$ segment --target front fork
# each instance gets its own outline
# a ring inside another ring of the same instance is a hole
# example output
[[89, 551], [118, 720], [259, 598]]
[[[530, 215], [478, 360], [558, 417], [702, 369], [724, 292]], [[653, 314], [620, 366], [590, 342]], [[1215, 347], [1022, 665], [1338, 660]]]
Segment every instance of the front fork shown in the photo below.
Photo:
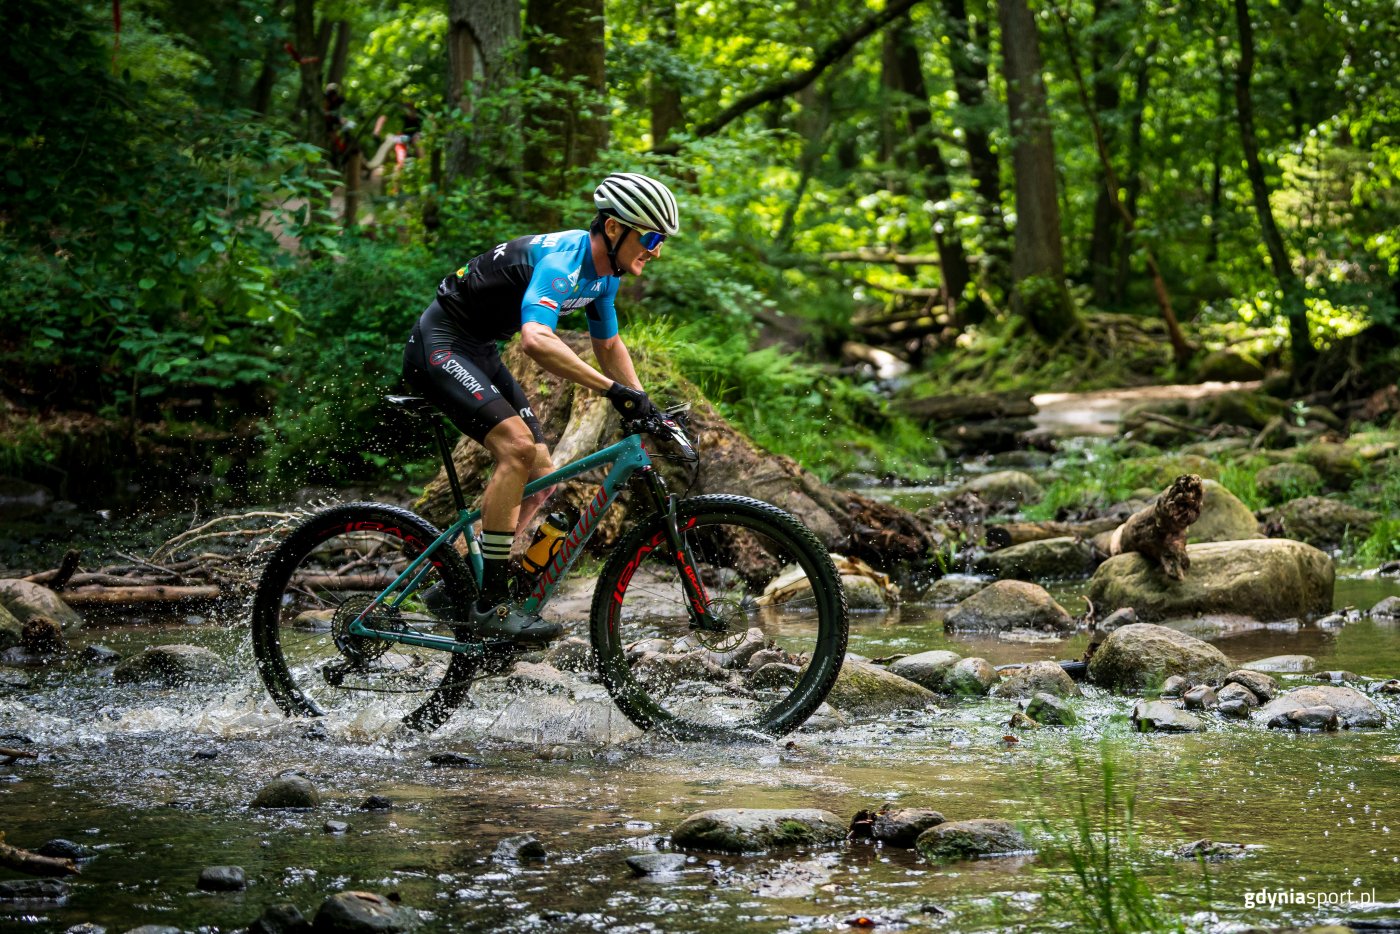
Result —
[[642, 478], [653, 501], [653, 508], [662, 518], [671, 557], [678, 571], [686, 597], [691, 630], [726, 632], [726, 624], [713, 616], [710, 600], [691, 560], [678, 524], [677, 497], [667, 491], [661, 477], [654, 467], [649, 466], [641, 469]]

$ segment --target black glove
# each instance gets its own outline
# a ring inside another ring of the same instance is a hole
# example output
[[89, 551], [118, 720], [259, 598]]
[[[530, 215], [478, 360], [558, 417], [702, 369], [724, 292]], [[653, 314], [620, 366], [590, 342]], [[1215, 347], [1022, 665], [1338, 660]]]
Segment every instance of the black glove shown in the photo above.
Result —
[[605, 395], [625, 420], [636, 420], [658, 415], [659, 411], [651, 401], [646, 393], [614, 382]]

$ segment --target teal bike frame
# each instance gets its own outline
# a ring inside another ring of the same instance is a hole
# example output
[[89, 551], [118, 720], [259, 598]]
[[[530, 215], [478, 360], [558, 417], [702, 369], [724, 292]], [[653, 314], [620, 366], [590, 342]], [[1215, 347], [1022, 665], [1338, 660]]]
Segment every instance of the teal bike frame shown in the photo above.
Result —
[[[593, 499], [581, 511], [580, 517], [549, 564], [541, 571], [530, 595], [517, 606], [527, 614], [537, 614], [553, 593], [555, 586], [568, 572], [603, 515], [616, 500], [636, 471], [645, 472], [658, 507], [668, 515], [667, 532], [683, 571], [688, 565], [675, 520], [675, 496], [666, 493], [638, 434], [632, 434], [609, 446], [529, 483], [524, 490], [525, 497], [604, 465], [612, 465]], [[374, 629], [365, 622], [372, 612], [381, 607], [396, 608], [417, 591], [433, 554], [460, 535], [467, 535], [470, 569], [479, 586], [484, 569], [479, 544], [471, 526], [480, 518], [480, 511], [464, 509], [449, 458], [449, 478], [458, 497], [459, 518], [439, 536], [347, 627], [347, 635], [477, 656], [485, 654], [489, 646], [486, 642], [456, 639], [409, 630]], [[687, 588], [693, 624], [699, 629], [713, 626], [708, 613], [709, 602], [693, 572], [681, 574]]]

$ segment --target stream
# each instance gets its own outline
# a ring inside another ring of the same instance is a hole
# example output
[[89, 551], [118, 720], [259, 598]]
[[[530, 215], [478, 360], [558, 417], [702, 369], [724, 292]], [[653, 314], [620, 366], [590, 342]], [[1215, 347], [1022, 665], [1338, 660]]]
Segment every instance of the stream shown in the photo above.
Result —
[[[85, 923], [118, 933], [144, 924], [211, 933], [246, 927], [270, 905], [290, 901], [309, 918], [326, 897], [349, 888], [391, 895], [416, 914], [421, 930], [800, 931], [851, 930], [1083, 930], [1087, 922], [1070, 901], [1084, 892], [1061, 850], [1081, 809], [1098, 816], [1104, 806], [1104, 763], [1116, 768], [1115, 795], [1135, 797], [1133, 866], [1169, 915], [1200, 931], [1337, 919], [1400, 927], [1400, 705], [1393, 695], [1370, 694], [1388, 718], [1384, 729], [1290, 734], [1216, 719], [1203, 734], [1134, 734], [1126, 717], [1134, 700], [1085, 686], [1078, 727], [1019, 731], [1007, 741], [1013, 700], [960, 701], [834, 729], [803, 729], [772, 744], [679, 744], [648, 736], [620, 743], [570, 741], [569, 735], [501, 731], [512, 710], [464, 709], [432, 735], [412, 734], [385, 718], [288, 720], [272, 705], [255, 675], [242, 613], [210, 619], [178, 618], [84, 628], [69, 641], [73, 650], [97, 643], [129, 656], [147, 646], [176, 642], [209, 647], [228, 662], [228, 674], [214, 683], [174, 690], [112, 683], [109, 669], [76, 666], [59, 670], [0, 668], [0, 747], [29, 743], [41, 756], [0, 766], [0, 826], [8, 843], [33, 849], [58, 837], [94, 850], [64, 897], [0, 903], [0, 927], [54, 933]], [[627, 856], [667, 848], [667, 834], [688, 815], [709, 808], [824, 807], [843, 819], [880, 804], [937, 809], [949, 819], [1002, 818], [1020, 822], [1041, 854], [932, 866], [911, 851], [862, 843], [744, 857], [695, 855], [680, 875], [635, 878]], [[1400, 676], [1400, 625], [1363, 616], [1344, 623], [1294, 622], [1264, 626], [1181, 624], [1239, 663], [1282, 653], [1313, 656], [1317, 671], [1346, 670], [1376, 681]], [[850, 651], [869, 657], [947, 648], [999, 664], [1080, 657], [1088, 636], [1020, 642], [944, 632], [945, 608], [907, 603], [890, 613], [852, 615]], [[248, 806], [263, 784], [292, 769], [316, 784], [323, 802], [311, 811], [264, 811]], [[1339, 566], [1334, 606], [1364, 609], [1400, 591], [1400, 581]], [[1247, 856], [1209, 863], [1176, 858], [1172, 851], [1199, 839], [1246, 844]], [[229, 894], [198, 891], [200, 869], [218, 864], [244, 867], [249, 888]], [[518, 864], [492, 858], [500, 840], [533, 833], [549, 853], [545, 860]], [[1082, 613], [1082, 580], [1050, 588], [1070, 613]], [[430, 756], [463, 752], [465, 768], [433, 765]], [[1259, 905], [1261, 890], [1311, 903]], [[1276, 676], [1284, 688], [1315, 681], [1301, 674]], [[361, 809], [371, 794], [389, 798], [390, 809]], [[326, 832], [328, 820], [349, 825], [344, 833]]]

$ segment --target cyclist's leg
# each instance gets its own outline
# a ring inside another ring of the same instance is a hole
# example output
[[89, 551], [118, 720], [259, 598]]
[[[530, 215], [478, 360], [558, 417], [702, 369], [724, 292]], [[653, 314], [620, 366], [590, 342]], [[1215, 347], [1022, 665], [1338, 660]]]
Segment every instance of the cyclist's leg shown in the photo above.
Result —
[[[533, 440], [535, 449], [533, 463], [528, 472], [527, 482], [545, 476], [554, 469], [548, 448], [544, 442], [542, 430], [537, 418], [518, 382], [497, 355], [495, 370], [485, 370], [493, 383], [512, 406], [528, 428]], [[554, 491], [554, 487], [549, 487], [520, 502], [521, 507], [516, 518], [515, 530], [517, 534], [525, 529]]]

